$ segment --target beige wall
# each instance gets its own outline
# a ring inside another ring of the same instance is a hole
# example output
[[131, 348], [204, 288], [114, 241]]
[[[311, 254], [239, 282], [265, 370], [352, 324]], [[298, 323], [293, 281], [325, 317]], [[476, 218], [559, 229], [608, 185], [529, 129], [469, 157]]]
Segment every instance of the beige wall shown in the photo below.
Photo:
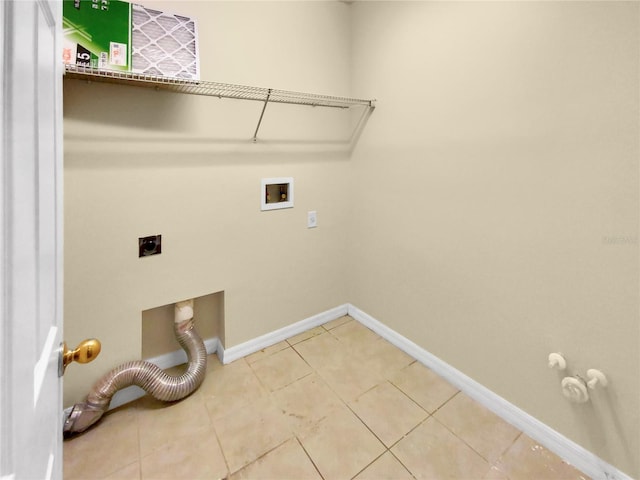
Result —
[[[352, 157], [353, 198], [350, 302], [521, 408], [634, 477], [640, 477], [640, 441], [638, 219], [640, 5], [636, 2], [357, 2], [353, 4], [353, 89], [358, 95], [378, 97], [378, 105]], [[611, 379], [610, 389], [593, 392], [593, 401], [585, 405], [571, 404], [561, 396], [559, 375], [546, 367], [548, 353], [557, 351], [565, 353], [571, 373], [585, 374], [587, 368], [601, 368]]]
[[[142, 357], [142, 311], [185, 299], [224, 291], [224, 340], [227, 348], [348, 301], [617, 467], [637, 477], [640, 421], [638, 290], [638, 44], [638, 3], [516, 2], [173, 2], [144, 3], [199, 18], [202, 79], [379, 99], [353, 154], [348, 141], [353, 127], [341, 112], [269, 105], [258, 144], [250, 143], [261, 104], [185, 96], [116, 86], [65, 80], [65, 336], [69, 344], [93, 335], [104, 341], [103, 353], [93, 365], [69, 367], [65, 376], [65, 405], [81, 399], [95, 379], [121, 362]], [[565, 353], [572, 373], [598, 367], [608, 374], [612, 385], [586, 405], [572, 405], [561, 397], [558, 373], [547, 368], [546, 356], [555, 350]], [[294, 176], [295, 209], [259, 212], [261, 177]], [[137, 259], [137, 237], [163, 233], [163, 253], [158, 257]], [[306, 211], [318, 210], [319, 228], [306, 229]]]
[[[87, 337], [98, 337], [103, 343], [102, 355], [93, 363], [66, 369], [64, 406], [80, 401], [99, 377], [124, 361], [142, 358], [142, 311], [190, 298], [224, 291], [225, 317], [224, 343], [227, 348], [347, 302], [345, 277], [350, 121], [349, 111], [296, 106], [268, 105], [256, 145], [251, 141], [262, 107], [261, 103], [181, 95], [129, 87], [64, 80], [65, 169], [65, 338], [72, 345]], [[338, 2], [161, 2], [144, 4], [198, 18], [202, 79], [327, 94], [349, 95], [349, 6]], [[260, 212], [261, 177], [292, 176], [295, 183], [295, 208]], [[163, 251], [159, 256], [138, 259], [138, 237], [162, 233]], [[306, 229], [308, 210], [317, 210], [319, 228]]]

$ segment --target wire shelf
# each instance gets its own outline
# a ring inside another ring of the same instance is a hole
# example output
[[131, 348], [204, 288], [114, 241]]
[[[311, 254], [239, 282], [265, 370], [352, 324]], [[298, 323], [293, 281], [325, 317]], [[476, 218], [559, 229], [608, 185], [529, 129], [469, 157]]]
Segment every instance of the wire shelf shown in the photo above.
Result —
[[256, 101], [302, 105], [339, 108], [347, 108], [355, 106], [375, 107], [373, 100], [323, 95], [289, 91], [208, 81], [184, 79], [91, 68], [73, 65], [65, 65], [65, 75], [70, 78], [151, 88], [187, 94]]

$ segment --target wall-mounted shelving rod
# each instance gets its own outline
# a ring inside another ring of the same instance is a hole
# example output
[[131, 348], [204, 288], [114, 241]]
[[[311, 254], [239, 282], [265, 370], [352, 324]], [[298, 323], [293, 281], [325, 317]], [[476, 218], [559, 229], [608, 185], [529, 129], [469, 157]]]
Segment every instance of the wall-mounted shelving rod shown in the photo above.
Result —
[[271, 93], [271, 89], [269, 89], [269, 91], [265, 100], [264, 103], [254, 134], [253, 139], [254, 142], [257, 142], [257, 136], [266, 108], [270, 98]]
[[359, 106], [375, 109], [375, 100], [342, 97], [281, 90], [200, 80], [193, 80], [98, 69], [73, 65], [65, 65], [65, 77], [93, 81], [151, 88], [179, 93], [245, 100], [263, 101], [264, 104], [253, 139], [257, 141], [257, 134], [268, 102], [277, 103], [337, 108], [347, 108]]

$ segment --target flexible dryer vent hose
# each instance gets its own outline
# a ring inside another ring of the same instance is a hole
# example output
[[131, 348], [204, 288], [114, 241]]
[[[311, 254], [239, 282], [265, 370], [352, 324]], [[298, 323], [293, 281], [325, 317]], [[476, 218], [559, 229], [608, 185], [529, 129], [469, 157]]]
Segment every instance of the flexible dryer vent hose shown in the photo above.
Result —
[[164, 401], [177, 401], [187, 396], [198, 388], [204, 379], [206, 368], [206, 350], [202, 340], [194, 329], [193, 310], [192, 303], [186, 302], [176, 303], [176, 313], [174, 326], [174, 332], [177, 340], [187, 354], [188, 360], [187, 370], [179, 376], [173, 376], [166, 373], [156, 365], [145, 361], [133, 361], [122, 364], [106, 374], [93, 386], [85, 401], [74, 405], [65, 422], [63, 431], [65, 436], [82, 432], [98, 421], [107, 410], [113, 396], [118, 390], [135, 384], [157, 399]]

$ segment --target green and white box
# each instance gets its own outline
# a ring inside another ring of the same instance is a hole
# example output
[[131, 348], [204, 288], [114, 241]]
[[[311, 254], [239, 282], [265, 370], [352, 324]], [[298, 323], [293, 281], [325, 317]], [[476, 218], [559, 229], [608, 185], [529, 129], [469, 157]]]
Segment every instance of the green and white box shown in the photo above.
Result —
[[65, 42], [63, 55], [65, 63], [102, 69], [125, 71], [149, 75], [199, 80], [199, 56], [197, 38], [197, 28], [195, 20], [187, 16], [173, 14], [118, 0], [65, 0], [63, 9]]
[[63, 0], [63, 27], [64, 31], [63, 54], [63, 63], [93, 68], [126, 71], [131, 71], [131, 5], [127, 2], [116, 0]]

